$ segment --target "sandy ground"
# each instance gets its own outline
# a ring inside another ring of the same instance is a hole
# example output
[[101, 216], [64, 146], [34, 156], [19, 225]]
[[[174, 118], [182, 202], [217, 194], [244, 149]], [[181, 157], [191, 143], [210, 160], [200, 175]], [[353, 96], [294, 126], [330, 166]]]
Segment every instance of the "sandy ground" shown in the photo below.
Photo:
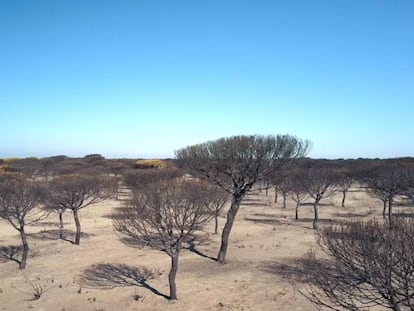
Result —
[[[313, 306], [291, 286], [274, 265], [293, 262], [303, 256], [315, 243], [315, 235], [312, 226], [313, 211], [310, 205], [301, 206], [299, 222], [294, 220], [294, 202], [289, 199], [287, 208], [283, 210], [281, 196], [277, 204], [273, 203], [273, 191], [267, 197], [263, 191], [249, 195], [239, 210], [231, 235], [226, 264], [221, 265], [207, 257], [216, 256], [221, 236], [212, 234], [213, 222], [206, 227], [208, 240], [197, 246], [198, 253], [187, 250], [181, 253], [177, 282], [179, 301], [171, 302], [164, 297], [169, 294], [167, 278], [170, 262], [166, 254], [155, 250], [138, 248], [124, 242], [113, 230], [110, 215], [113, 209], [121, 205], [121, 201], [106, 201], [79, 211], [84, 234], [79, 246], [57, 238], [57, 215], [52, 215], [41, 223], [28, 228], [31, 250], [26, 269], [20, 272], [17, 262], [6, 258], [6, 248], [11, 245], [19, 245], [19, 235], [6, 221], [0, 220], [0, 310], [104, 311], [123, 310], [316, 310]], [[347, 208], [340, 208], [340, 195], [326, 200], [320, 210], [321, 225], [345, 219], [366, 219], [370, 217], [381, 217], [381, 202], [368, 196], [365, 192], [355, 190], [348, 194]], [[66, 213], [64, 217], [68, 240], [73, 238], [74, 225], [71, 213]], [[39, 299], [33, 300], [33, 287], [42, 287], [44, 291]], [[154, 277], [141, 283], [139, 276], [149, 270], [153, 272]], [[226, 221], [224, 217], [220, 219], [220, 229]]]

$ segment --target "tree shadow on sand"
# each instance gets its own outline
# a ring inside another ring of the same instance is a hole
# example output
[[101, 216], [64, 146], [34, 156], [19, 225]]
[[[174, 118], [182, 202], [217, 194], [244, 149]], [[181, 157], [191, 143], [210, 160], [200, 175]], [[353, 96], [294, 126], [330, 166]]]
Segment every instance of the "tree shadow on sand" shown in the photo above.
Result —
[[[53, 229], [49, 230], [43, 230], [40, 232], [36, 233], [28, 234], [28, 236], [36, 240], [42, 240], [40, 241], [49, 240], [63, 240], [71, 243], [74, 244], [76, 233], [75, 231], [65, 229], [61, 230], [62, 229]], [[82, 239], [86, 239], [94, 236], [94, 234], [91, 234], [83, 232], [82, 231], [81, 236]]]
[[21, 257], [22, 251], [22, 246], [10, 245], [8, 246], [0, 246], [0, 262], [3, 263], [7, 262], [8, 261], [14, 261], [20, 264], [20, 260], [17, 259], [17, 257]]
[[[312, 202], [304, 202], [300, 203], [300, 206], [307, 207], [313, 207], [314, 205], [314, 203]], [[318, 205], [320, 206], [318, 207], [331, 206], [333, 205], [330, 203], [319, 203]]]
[[162, 293], [148, 284], [147, 281], [154, 278], [154, 272], [145, 267], [136, 267], [123, 264], [96, 264], [98, 265], [93, 265], [89, 268], [85, 270], [81, 276], [79, 281], [82, 286], [100, 289], [108, 289], [118, 287], [137, 286], [145, 288], [149, 290], [153, 293], [166, 299], [170, 297]]
[[[340, 224], [344, 221], [343, 220], [327, 218], [319, 218], [318, 220], [318, 224], [325, 225], [331, 225]], [[294, 222], [299, 223], [308, 224], [313, 223], [314, 219], [315, 218], [300, 218]]]
[[393, 215], [391, 216], [395, 217], [399, 217], [414, 218], [414, 213], [407, 212], [403, 212], [401, 213], [393, 213]]
[[215, 257], [210, 256], [204, 253], [198, 249], [197, 249], [195, 244], [193, 243], [195, 242], [191, 242], [187, 244], [189, 245], [183, 248], [187, 250], [188, 250], [201, 257], [209, 259], [213, 261], [217, 261], [217, 258]]
[[344, 213], [338, 212], [334, 214], [335, 217], [350, 218], [362, 218], [370, 216], [373, 213], [368, 212], [362, 213], [358, 213], [350, 212]]
[[412, 199], [407, 198], [403, 198], [399, 200], [396, 200], [394, 203], [395, 208], [396, 207], [410, 207], [412, 208], [414, 204], [412, 203], [414, 202], [410, 200]]
[[[52, 221], [42, 221], [34, 223], [30, 226], [37, 227], [58, 227], [59, 225], [59, 223]], [[64, 223], [65, 225], [68, 223]]]
[[302, 283], [311, 284], [315, 283], [322, 273], [325, 276], [330, 276], [334, 277], [337, 273], [332, 261], [325, 259], [316, 259], [306, 255], [302, 257], [290, 260], [286, 263], [274, 262], [264, 262], [261, 266], [261, 271], [269, 273], [278, 276], [289, 281], [290, 284], [297, 283]]
[[123, 243], [123, 244], [129, 247], [141, 249], [145, 247], [146, 245], [142, 241], [135, 239], [134, 239], [130, 237], [123, 237], [123, 236], [118, 239]]
[[259, 201], [255, 201], [249, 202], [242, 201], [241, 205], [246, 206], [258, 207], [260, 206], [264, 207], [269, 206], [269, 204], [264, 202]]
[[259, 217], [245, 217], [244, 220], [252, 222], [256, 224], [261, 224], [278, 225], [282, 225], [286, 224], [277, 219], [276, 219], [272, 216], [264, 218], [263, 216]]
[[[282, 217], [271, 215], [265, 215], [258, 217], [254, 217], [245, 217], [244, 220], [252, 222], [256, 224], [261, 224], [277, 226], [281, 225], [290, 226], [300, 226], [305, 228], [309, 228], [309, 224], [313, 223], [314, 219], [312, 218], [307, 218], [291, 219], [287, 219], [282, 216]], [[322, 225], [329, 225], [340, 224], [341, 220], [332, 219], [324, 218], [319, 218], [318, 223]], [[281, 218], [277, 219], [276, 217]]]
[[[187, 241], [187, 242], [183, 244], [183, 249], [187, 250], [201, 257], [212, 260], [213, 261], [217, 261], [217, 258], [208, 255], [198, 249], [194, 241]], [[142, 249], [146, 245], [142, 243], [144, 242], [128, 237], [121, 237], [120, 240], [124, 245], [135, 248]], [[197, 237], [198, 244], [204, 243], [209, 240], [206, 238]]]

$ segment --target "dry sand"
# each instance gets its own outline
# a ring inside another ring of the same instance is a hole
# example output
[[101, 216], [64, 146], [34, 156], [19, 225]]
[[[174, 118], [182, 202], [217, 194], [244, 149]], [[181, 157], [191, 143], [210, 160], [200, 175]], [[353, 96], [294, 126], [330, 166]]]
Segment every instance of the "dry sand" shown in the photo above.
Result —
[[[17, 262], [5, 259], [4, 248], [10, 245], [19, 245], [19, 235], [6, 221], [0, 221], [0, 269], [0, 310], [102, 311], [133, 310], [316, 310], [302, 295], [298, 294], [279, 270], [274, 268], [278, 264], [290, 263], [304, 255], [316, 243], [312, 225], [313, 211], [311, 205], [300, 207], [300, 221], [294, 221], [294, 202], [289, 199], [287, 208], [283, 210], [280, 196], [277, 204], [273, 203], [273, 191], [267, 197], [263, 191], [250, 194], [240, 208], [230, 238], [226, 264], [222, 265], [197, 253], [186, 250], [181, 253], [177, 282], [179, 300], [171, 303], [163, 296], [168, 295], [168, 273], [170, 262], [166, 254], [155, 250], [138, 248], [124, 243], [113, 230], [110, 215], [113, 209], [121, 205], [121, 201], [106, 201], [79, 211], [84, 234], [78, 247], [67, 241], [57, 239], [57, 215], [51, 215], [46, 221], [28, 228], [31, 250], [25, 271], [19, 271]], [[321, 224], [328, 224], [338, 220], [375, 217], [381, 217], [381, 202], [368, 196], [365, 192], [355, 190], [348, 194], [346, 209], [340, 207], [340, 195], [326, 200], [320, 210]], [[216, 256], [221, 236], [212, 234], [213, 226], [212, 222], [206, 228], [209, 239], [196, 247], [205, 256]], [[133, 275], [151, 269], [155, 275], [143, 285]], [[38, 300], [33, 300], [33, 290], [27, 279], [35, 286], [41, 286], [45, 291]], [[74, 230], [72, 215], [67, 212], [64, 216], [66, 230]], [[220, 219], [220, 229], [226, 221], [224, 217]], [[67, 233], [67, 239], [73, 238], [73, 231]], [[370, 207], [373, 213], [369, 215]]]

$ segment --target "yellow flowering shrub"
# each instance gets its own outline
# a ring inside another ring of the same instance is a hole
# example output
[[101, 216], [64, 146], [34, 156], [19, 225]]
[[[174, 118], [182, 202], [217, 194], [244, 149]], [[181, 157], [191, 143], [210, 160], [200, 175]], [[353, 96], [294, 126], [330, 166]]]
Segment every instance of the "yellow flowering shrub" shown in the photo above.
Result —
[[137, 160], [135, 163], [135, 167], [141, 169], [146, 169], [157, 168], [162, 169], [167, 167], [167, 163], [165, 161], [157, 159], [145, 159], [141, 160]]

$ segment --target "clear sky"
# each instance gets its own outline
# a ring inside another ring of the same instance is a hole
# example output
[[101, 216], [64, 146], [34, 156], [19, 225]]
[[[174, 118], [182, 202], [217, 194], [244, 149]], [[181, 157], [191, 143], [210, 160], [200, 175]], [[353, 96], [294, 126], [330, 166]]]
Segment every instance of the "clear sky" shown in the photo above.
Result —
[[174, 150], [188, 145], [238, 134], [290, 134], [313, 141], [310, 157], [342, 158], [414, 156], [414, 0], [250, 0], [217, 1], [125, 0], [0, 0], [0, 157], [47, 156], [61, 154], [72, 156], [99, 153], [107, 157], [174, 157]]

